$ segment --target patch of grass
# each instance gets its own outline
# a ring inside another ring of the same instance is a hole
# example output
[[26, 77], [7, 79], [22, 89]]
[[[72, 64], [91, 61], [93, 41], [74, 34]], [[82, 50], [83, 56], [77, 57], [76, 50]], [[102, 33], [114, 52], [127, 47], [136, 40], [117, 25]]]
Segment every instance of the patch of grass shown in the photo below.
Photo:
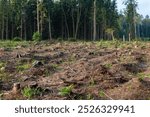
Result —
[[7, 81], [11, 80], [11, 78], [10, 74], [7, 73], [3, 71], [0, 71], [0, 79], [3, 81]]
[[23, 71], [28, 69], [32, 66], [29, 64], [25, 64], [17, 66], [17, 71]]
[[94, 86], [96, 83], [93, 77], [91, 75], [90, 79], [90, 83], [89, 81], [90, 86]]
[[110, 63], [108, 63], [103, 66], [109, 69], [112, 67], [112, 64]]
[[40, 89], [36, 88], [25, 87], [21, 92], [23, 96], [29, 99], [33, 99], [31, 98], [37, 95], [40, 95], [41, 93]]
[[105, 94], [103, 90], [100, 90], [99, 93], [99, 97], [101, 97], [101, 98], [105, 97]]
[[50, 68], [48, 68], [44, 71], [44, 75], [47, 77], [52, 75], [54, 73], [59, 70], [61, 70], [61, 67], [59, 65], [55, 64], [52, 64], [48, 67]]
[[6, 41], [0, 41], [0, 48], [10, 48], [8, 49], [14, 48], [18, 46], [25, 46], [23, 47], [29, 46], [30, 42], [26, 41], [12, 41], [8, 40]]
[[60, 88], [59, 93], [61, 96], [69, 96], [71, 93], [74, 86], [72, 85], [69, 86]]
[[23, 40], [19, 37], [15, 37], [14, 36], [13, 41], [21, 41]]
[[110, 41], [106, 41], [102, 40], [97, 42], [96, 41], [96, 45], [101, 48], [113, 48], [116, 47], [114, 48], [122, 47], [123, 43], [123, 42], [118, 40]]
[[140, 74], [137, 74], [138, 77], [140, 81], [144, 79], [145, 78], [150, 78], [150, 74], [138, 73]]
[[142, 41], [130, 41], [132, 42], [126, 41], [124, 42], [120, 40], [108, 41], [103, 40], [95, 42], [97, 46], [97, 47], [104, 48], [129, 48], [127, 49], [131, 48], [130, 49], [138, 47], [144, 47], [145, 49], [145, 46], [144, 46], [146, 43]]
[[74, 38], [69, 38], [68, 41], [75, 42], [78, 40]]
[[56, 64], [51, 64], [52, 69], [55, 70], [59, 69], [59, 66]]
[[146, 45], [142, 45], [141, 48], [142, 49], [146, 49], [148, 47]]
[[0, 68], [5, 67], [6, 63], [2, 62], [0, 62]]
[[88, 94], [87, 96], [87, 100], [94, 100], [94, 96], [93, 98], [92, 94]]
[[130, 90], [132, 89], [132, 88], [131, 84], [130, 86], [127, 87], [129, 91]]
[[44, 73], [45, 76], [47, 77], [52, 75], [52, 72], [47, 69], [46, 69]]
[[68, 57], [68, 62], [73, 62], [77, 59], [72, 55]]

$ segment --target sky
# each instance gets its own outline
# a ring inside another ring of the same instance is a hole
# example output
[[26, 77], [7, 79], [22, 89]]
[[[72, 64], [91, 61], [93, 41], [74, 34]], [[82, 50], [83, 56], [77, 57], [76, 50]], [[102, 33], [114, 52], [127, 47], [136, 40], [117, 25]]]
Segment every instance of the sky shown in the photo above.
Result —
[[[150, 0], [137, 0], [138, 4], [138, 13], [142, 14], [144, 16], [149, 15], [150, 17]], [[118, 6], [119, 11], [124, 8], [126, 7], [123, 5], [122, 4], [124, 0], [117, 0]]]

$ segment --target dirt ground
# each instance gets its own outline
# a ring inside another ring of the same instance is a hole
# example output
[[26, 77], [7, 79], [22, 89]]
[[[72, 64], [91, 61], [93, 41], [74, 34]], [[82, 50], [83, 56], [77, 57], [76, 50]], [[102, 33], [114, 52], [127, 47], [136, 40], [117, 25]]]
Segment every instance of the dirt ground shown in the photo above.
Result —
[[14, 99], [12, 100], [20, 99], [56, 100], [111, 100], [137, 100], [150, 99], [150, 43], [146, 43], [134, 42], [131, 43], [109, 42], [47, 42], [41, 42], [23, 46], [17, 46], [13, 48], [9, 48], [4, 47], [0, 48], [0, 99]]

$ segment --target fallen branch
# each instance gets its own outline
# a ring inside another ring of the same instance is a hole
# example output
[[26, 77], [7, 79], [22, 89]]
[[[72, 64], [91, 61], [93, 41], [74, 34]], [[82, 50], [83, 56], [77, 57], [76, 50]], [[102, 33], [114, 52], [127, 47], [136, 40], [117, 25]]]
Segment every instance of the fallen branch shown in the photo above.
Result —
[[105, 96], [111, 100], [115, 100], [112, 98], [104, 92], [103, 92]]

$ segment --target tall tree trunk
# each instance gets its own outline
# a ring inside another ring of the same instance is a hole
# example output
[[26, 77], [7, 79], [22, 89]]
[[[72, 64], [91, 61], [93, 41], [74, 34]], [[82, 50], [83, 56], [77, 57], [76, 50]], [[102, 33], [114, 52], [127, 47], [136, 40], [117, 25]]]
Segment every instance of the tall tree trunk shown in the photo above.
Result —
[[67, 20], [65, 11], [64, 10], [63, 5], [62, 8], [64, 16], [65, 22], [65, 23], [67, 31], [67, 38], [69, 39], [70, 36], [69, 31]]
[[62, 23], [61, 21], [62, 25], [61, 27], [62, 29], [62, 33], [61, 31], [62, 35], [62, 40], [64, 37], [64, 23], [63, 14], [62, 17]]
[[129, 32], [129, 43], [131, 40], [131, 34]]
[[81, 9], [79, 4], [79, 6], [77, 16], [76, 28], [75, 35], [75, 40], [77, 37], [78, 31], [80, 18], [81, 16]]
[[14, 35], [14, 24], [12, 19], [12, 23], [11, 32], [11, 39], [13, 39]]
[[23, 38], [23, 22], [22, 13], [21, 16], [21, 25], [20, 36], [22, 40]]
[[5, 31], [4, 26], [5, 28], [4, 24], [5, 26], [4, 14], [2, 16], [2, 33], [1, 31], [2, 35], [1, 33], [2, 37], [0, 38], [4, 39], [4, 29]]
[[40, 20], [39, 17], [40, 19], [39, 8], [39, 0], [37, 0], [37, 32], [40, 33]]
[[50, 12], [48, 17], [49, 19], [49, 39], [52, 40], [52, 36], [51, 29], [51, 17]]
[[27, 36], [26, 25], [26, 19], [24, 17], [24, 36], [25, 40], [27, 40]]
[[86, 32], [87, 34], [86, 23], [86, 17], [84, 17], [84, 39], [86, 39], [86, 34], [87, 36]]
[[9, 19], [8, 21], [8, 16], [7, 14], [6, 25], [6, 39], [8, 39], [8, 34], [9, 36], [8, 32], [9, 34], [8, 27]]
[[75, 26], [74, 22], [75, 24], [74, 16], [74, 12], [73, 7], [71, 11], [72, 23], [72, 27], [73, 31], [72, 29], [73, 34], [73, 38], [75, 38]]
[[40, 29], [41, 39], [43, 36], [43, 13], [41, 13], [41, 17], [40, 20], [41, 18], [40, 25]]
[[95, 42], [96, 38], [96, 0], [94, 0], [94, 6], [93, 19], [93, 39]]

